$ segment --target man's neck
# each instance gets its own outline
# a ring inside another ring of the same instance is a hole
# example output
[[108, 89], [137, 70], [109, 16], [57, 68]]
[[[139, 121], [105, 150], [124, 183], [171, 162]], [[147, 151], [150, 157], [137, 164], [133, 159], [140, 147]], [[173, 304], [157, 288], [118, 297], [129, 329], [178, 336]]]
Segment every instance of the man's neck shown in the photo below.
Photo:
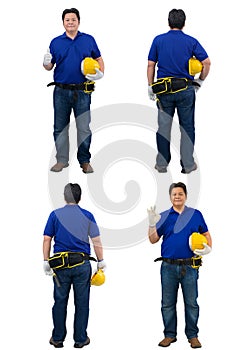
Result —
[[184, 211], [185, 207], [185, 205], [183, 206], [173, 206], [173, 209], [180, 214]]
[[77, 35], [78, 31], [74, 32], [70, 32], [66, 31], [66, 35], [73, 40], [73, 38], [74, 40]]

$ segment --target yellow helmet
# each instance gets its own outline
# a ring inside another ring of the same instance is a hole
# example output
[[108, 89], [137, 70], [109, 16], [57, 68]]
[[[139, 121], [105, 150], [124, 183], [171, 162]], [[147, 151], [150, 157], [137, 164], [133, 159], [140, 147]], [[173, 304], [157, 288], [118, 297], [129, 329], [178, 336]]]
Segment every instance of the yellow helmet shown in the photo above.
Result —
[[105, 275], [103, 271], [103, 270], [100, 269], [96, 271], [93, 275], [91, 279], [91, 285], [99, 286], [103, 284], [104, 284], [105, 280]]
[[207, 240], [205, 236], [197, 232], [193, 232], [189, 238], [189, 245], [191, 250], [194, 251], [196, 249], [203, 249], [204, 247], [203, 243], [206, 243], [207, 245]]
[[94, 74], [96, 73], [95, 68], [101, 69], [100, 68], [100, 66], [98, 62], [94, 59], [90, 57], [87, 57], [82, 61], [81, 66], [81, 70], [83, 74], [84, 75], [86, 76], [88, 74]]
[[196, 74], [201, 72], [203, 67], [202, 63], [197, 59], [193, 57], [189, 59], [188, 64], [189, 74], [193, 76], [197, 75]]

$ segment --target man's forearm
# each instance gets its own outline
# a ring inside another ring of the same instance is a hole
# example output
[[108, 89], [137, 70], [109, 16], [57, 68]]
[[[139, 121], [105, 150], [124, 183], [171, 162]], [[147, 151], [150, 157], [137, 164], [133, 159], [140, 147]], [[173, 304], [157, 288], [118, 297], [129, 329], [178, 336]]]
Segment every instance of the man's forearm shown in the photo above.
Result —
[[99, 261], [102, 260], [103, 260], [103, 249], [100, 237], [99, 236], [94, 238], [93, 237], [92, 241], [95, 253], [96, 256]]
[[50, 256], [51, 244], [51, 240], [45, 238], [43, 244], [43, 254], [44, 260], [48, 260], [48, 259]]
[[203, 68], [200, 74], [199, 79], [204, 80], [205, 80], [209, 73], [210, 69], [210, 67], [211, 63], [209, 58], [205, 59], [203, 62], [202, 60]]
[[155, 63], [153, 61], [149, 61], [148, 63], [147, 72], [148, 84], [150, 85], [154, 82], [155, 70]]

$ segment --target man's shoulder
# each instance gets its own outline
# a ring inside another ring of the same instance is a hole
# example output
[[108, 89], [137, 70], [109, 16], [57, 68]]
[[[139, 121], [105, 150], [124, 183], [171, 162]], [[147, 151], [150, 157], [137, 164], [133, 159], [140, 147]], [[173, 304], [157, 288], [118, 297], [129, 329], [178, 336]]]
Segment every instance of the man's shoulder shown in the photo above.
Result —
[[154, 40], [159, 40], [163, 39], [168, 36], [168, 33], [170, 32], [163, 32], [165, 33], [161, 33], [155, 36]]
[[196, 41], [198, 40], [194, 37], [182, 31], [182, 32], [186, 39], [190, 40], [191, 41]]
[[185, 209], [185, 213], [189, 215], [193, 215], [191, 216], [195, 215], [198, 216], [202, 215], [201, 211], [195, 208], [190, 207], [186, 206]]
[[66, 34], [64, 33], [55, 37], [51, 40], [51, 43], [53, 43], [57, 41], [59, 41], [65, 38], [66, 36]]
[[173, 208], [172, 207], [168, 209], [163, 211], [163, 212], [160, 213], [161, 217], [161, 220], [164, 221], [168, 218], [169, 215], [173, 212]]
[[94, 219], [94, 215], [89, 211], [86, 209], [79, 206], [78, 207], [83, 214], [89, 219], [93, 220]]
[[78, 32], [77, 36], [81, 38], [90, 40], [94, 40], [94, 39], [93, 35], [92, 35], [88, 33], [78, 31]]

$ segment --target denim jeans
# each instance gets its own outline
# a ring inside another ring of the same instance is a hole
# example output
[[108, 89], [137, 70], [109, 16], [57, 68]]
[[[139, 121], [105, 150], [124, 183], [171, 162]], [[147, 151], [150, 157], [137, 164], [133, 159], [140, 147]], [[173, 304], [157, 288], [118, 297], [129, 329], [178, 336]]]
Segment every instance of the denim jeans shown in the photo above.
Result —
[[180, 266], [163, 262], [161, 266], [162, 299], [162, 305], [161, 309], [164, 326], [164, 336], [174, 338], [177, 336], [177, 313], [176, 308], [179, 284], [181, 285], [185, 310], [185, 333], [188, 339], [190, 339], [198, 336], [198, 326], [197, 326], [199, 314], [199, 307], [197, 302], [198, 294], [198, 288], [197, 284], [199, 271], [189, 266]]
[[74, 321], [74, 341], [77, 343], [82, 343], [86, 341], [87, 337], [87, 329], [89, 313], [89, 300], [90, 288], [91, 266], [89, 261], [85, 261], [85, 263], [79, 266], [72, 268], [68, 268], [57, 271], [56, 273], [61, 286], [59, 288], [54, 280], [54, 305], [52, 311], [54, 327], [52, 334], [53, 341], [64, 341], [67, 333], [66, 325], [67, 307], [71, 286], [73, 286], [75, 310]]
[[92, 134], [89, 126], [91, 119], [90, 111], [91, 95], [87, 94], [80, 90], [73, 90], [63, 89], [59, 87], [55, 87], [53, 96], [54, 114], [54, 138], [56, 149], [56, 156], [57, 162], [68, 163], [69, 159], [69, 132], [70, 116], [73, 109], [75, 118], [77, 131], [77, 143], [78, 147], [77, 158], [80, 165], [85, 162], [89, 162], [91, 155], [89, 151], [91, 140], [91, 136]]
[[195, 89], [190, 85], [187, 89], [173, 94], [163, 94], [158, 96], [160, 103], [158, 103], [158, 129], [156, 137], [158, 152], [156, 160], [157, 165], [162, 166], [167, 166], [171, 159], [170, 147], [172, 123], [175, 111], [176, 109], [178, 114], [181, 135], [180, 148], [180, 158], [181, 166], [186, 169], [192, 168], [194, 164], [194, 160], [193, 155], [195, 139], [195, 125], [194, 121], [195, 105]]

